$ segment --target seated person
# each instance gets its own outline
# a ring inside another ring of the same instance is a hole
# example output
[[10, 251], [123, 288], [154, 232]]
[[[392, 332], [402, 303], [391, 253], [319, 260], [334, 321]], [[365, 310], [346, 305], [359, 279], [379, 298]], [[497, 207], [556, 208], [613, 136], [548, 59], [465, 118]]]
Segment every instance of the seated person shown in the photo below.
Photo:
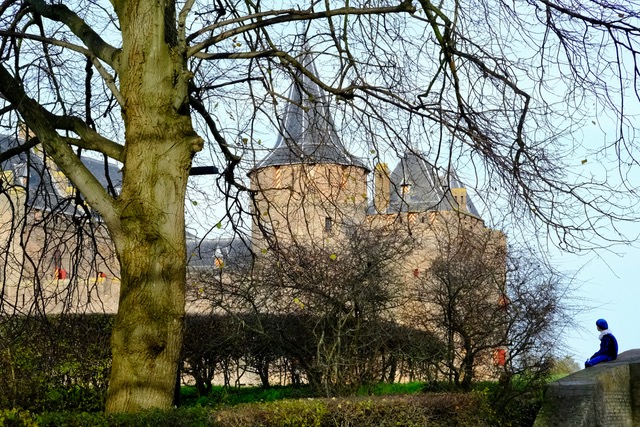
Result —
[[596, 324], [597, 328], [600, 333], [599, 337], [600, 341], [600, 349], [585, 362], [585, 368], [593, 366], [599, 363], [615, 360], [617, 358], [618, 350], [618, 344], [616, 339], [613, 334], [609, 331], [607, 322], [603, 319], [597, 319]]

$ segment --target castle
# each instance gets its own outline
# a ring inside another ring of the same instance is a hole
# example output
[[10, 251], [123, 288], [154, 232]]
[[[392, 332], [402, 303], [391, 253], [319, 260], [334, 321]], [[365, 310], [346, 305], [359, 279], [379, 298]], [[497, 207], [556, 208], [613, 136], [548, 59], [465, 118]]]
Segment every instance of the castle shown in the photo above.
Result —
[[[247, 295], [245, 302], [226, 302], [230, 310], [267, 313], [295, 313], [313, 316], [331, 310], [347, 322], [362, 315], [360, 295], [392, 308], [384, 311], [385, 320], [436, 334], [448, 342], [453, 360], [471, 357], [463, 376], [493, 378], [506, 359], [506, 347], [482, 344], [483, 350], [457, 350], [493, 328], [479, 321], [470, 327], [481, 329], [476, 337], [461, 339], [450, 335], [441, 321], [445, 305], [454, 303], [434, 296], [457, 292], [456, 287], [466, 287], [471, 300], [465, 314], [484, 319], [483, 312], [494, 312], [495, 332], [502, 328], [499, 319], [508, 302], [505, 293], [506, 269], [506, 238], [502, 232], [487, 227], [454, 171], [439, 169], [417, 150], [407, 149], [392, 171], [383, 162], [371, 167], [363, 160], [350, 153], [343, 144], [332, 117], [329, 98], [307, 74], [298, 73], [289, 92], [275, 147], [248, 172], [253, 194], [251, 248], [256, 260], [252, 267], [235, 276], [231, 273], [246, 255], [233, 239], [215, 242], [208, 248], [215, 266], [219, 269], [218, 294], [213, 296], [217, 304], [224, 303], [224, 291]], [[373, 236], [373, 250], [383, 252], [389, 259], [377, 261], [387, 264], [392, 277], [374, 276], [367, 264], [372, 261], [358, 252], [372, 250], [359, 240], [364, 236]], [[299, 60], [312, 75], [317, 75], [311, 54], [303, 53]], [[434, 263], [444, 267], [446, 279], [434, 282]], [[234, 281], [251, 281], [243, 291]], [[368, 188], [369, 174], [373, 174], [373, 193]], [[356, 288], [352, 292], [334, 289], [343, 286]], [[383, 301], [392, 289], [393, 301]], [[343, 266], [331, 262], [342, 258]], [[365, 284], [353, 285], [360, 277]]]
[[[35, 313], [78, 312], [113, 312], [117, 306], [119, 283], [119, 273], [116, 256], [105, 226], [97, 215], [38, 145], [27, 152], [23, 152], [0, 164], [0, 280], [2, 284], [2, 303], [0, 309], [2, 315], [30, 315]], [[118, 193], [120, 182], [118, 170], [114, 165], [89, 157], [82, 157], [83, 163], [110, 192]], [[16, 136], [0, 136], [0, 152], [7, 152], [28, 140], [27, 130], [22, 126]]]
[[[219, 238], [202, 240], [187, 233], [189, 263], [192, 269], [205, 269], [230, 266], [249, 256], [249, 250], [258, 255], [277, 245], [283, 246], [292, 242], [328, 246], [339, 243], [353, 228], [388, 229], [397, 237], [412, 242], [399, 265], [404, 281], [411, 282], [423, 275], [433, 260], [455, 241], [464, 242], [468, 236], [475, 236], [495, 248], [489, 251], [499, 265], [504, 260], [505, 237], [501, 232], [487, 228], [455, 172], [436, 168], [419, 151], [408, 149], [392, 171], [383, 162], [372, 167], [346, 150], [334, 125], [329, 98], [308, 75], [298, 73], [291, 88], [274, 148], [249, 171], [250, 187], [254, 194], [251, 205], [253, 224], [249, 247], [236, 239]], [[104, 226], [46, 155], [37, 147], [1, 164], [3, 190], [0, 199], [1, 241], [3, 245], [2, 278], [12, 277], [16, 286], [5, 286], [5, 300], [13, 307], [41, 305], [60, 310], [80, 305], [82, 310], [116, 312], [119, 287], [117, 262]], [[113, 164], [86, 156], [81, 159], [107, 189], [117, 193], [121, 175]], [[17, 137], [0, 137], [0, 149], [5, 152], [28, 138], [23, 128]], [[302, 64], [313, 74], [317, 75], [312, 56], [305, 52], [301, 57]], [[81, 279], [70, 295], [63, 292], [72, 277]], [[373, 168], [374, 191], [371, 197], [367, 183]], [[97, 236], [96, 244], [86, 244], [93, 233]]]
[[[328, 97], [309, 76], [299, 73], [291, 87], [275, 147], [249, 171], [249, 178], [254, 192], [252, 242], [254, 252], [260, 254], [272, 249], [293, 244], [328, 248], [339, 244], [353, 229], [384, 230], [395, 237], [395, 241], [402, 241], [403, 257], [397, 268], [407, 288], [424, 277], [434, 259], [447, 253], [450, 257], [460, 247], [469, 247], [474, 241], [499, 272], [495, 280], [497, 288], [504, 286], [504, 260], [506, 239], [503, 233], [486, 227], [455, 171], [435, 168], [419, 151], [408, 149], [391, 172], [385, 163], [379, 163], [372, 168], [345, 148], [335, 127]], [[312, 75], [317, 75], [312, 56], [303, 52], [300, 61]], [[368, 178], [373, 169], [373, 197], [368, 190]]]
[[[428, 324], [418, 324], [431, 303], [424, 286], [433, 262], [439, 257], [463, 259], [477, 250], [493, 269], [492, 277], [482, 279], [489, 289], [479, 298], [492, 300], [495, 306], [503, 303], [505, 235], [487, 227], [454, 171], [436, 168], [419, 150], [407, 149], [392, 171], [383, 162], [371, 167], [346, 149], [334, 124], [328, 97], [308, 75], [300, 73], [296, 77], [288, 97], [290, 101], [283, 113], [275, 147], [248, 172], [251, 190], [252, 230], [248, 245], [233, 239], [222, 238], [202, 240], [187, 234], [189, 270], [221, 275], [221, 283], [232, 278], [227, 273], [237, 264], [247, 262], [253, 253], [261, 263], [277, 262], [271, 255], [292, 245], [332, 250], [354, 235], [355, 230], [372, 230], [392, 237], [402, 258], [392, 263], [404, 300], [394, 312], [396, 322], [431, 329]], [[104, 225], [49, 159], [37, 148], [0, 165], [3, 190], [0, 195], [0, 240], [2, 247], [3, 310], [26, 314], [36, 311], [116, 312], [119, 292], [117, 261]], [[83, 161], [105, 187], [117, 194], [120, 174], [116, 166], [84, 156]], [[191, 313], [211, 310], [211, 302], [199, 300], [197, 291], [186, 307]], [[0, 149], [5, 152], [26, 137], [0, 137]], [[317, 74], [311, 54], [303, 53], [300, 60], [312, 74]], [[292, 298], [279, 304], [286, 311], [305, 302]], [[372, 171], [374, 192], [370, 195], [368, 180]]]

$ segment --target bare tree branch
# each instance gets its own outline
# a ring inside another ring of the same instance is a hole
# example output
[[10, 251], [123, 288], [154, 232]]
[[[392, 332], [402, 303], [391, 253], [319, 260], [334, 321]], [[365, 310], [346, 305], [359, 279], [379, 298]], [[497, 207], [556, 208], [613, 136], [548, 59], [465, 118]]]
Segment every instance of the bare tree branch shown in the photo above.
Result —
[[64, 23], [77, 36], [86, 44], [91, 53], [105, 62], [117, 70], [119, 66], [119, 60], [120, 50], [110, 45], [106, 42], [83, 20], [66, 6], [62, 4], [48, 5], [42, 0], [28, 0], [28, 4], [32, 7], [34, 11], [52, 20]]
[[[68, 176], [82, 193], [86, 195], [87, 201], [106, 218], [116, 221], [117, 213], [115, 202], [98, 181], [86, 168], [64, 140], [56, 131], [55, 123], [80, 125], [85, 123], [73, 119], [57, 118], [45, 110], [35, 101], [27, 96], [16, 81], [7, 71], [4, 66], [0, 66], [0, 90], [8, 100], [14, 104], [29, 127], [38, 135], [38, 139], [45, 145], [48, 154], [55, 159], [57, 165]], [[99, 139], [99, 135], [87, 128], [83, 130], [77, 125], [79, 132]]]
[[[262, 19], [262, 13], [256, 16], [250, 15], [242, 18], [242, 22], [256, 18], [255, 22], [237, 27], [231, 30], [227, 30], [216, 36], [194, 45], [188, 50], [188, 56], [195, 56], [197, 53], [210, 46], [232, 37], [254, 30], [285, 22], [306, 21], [342, 15], [365, 15], [406, 12], [407, 13], [415, 13], [415, 8], [410, 0], [405, 0], [397, 6], [393, 7], [369, 8], [355, 8], [347, 7], [320, 12], [289, 10], [275, 12], [280, 16], [268, 19]], [[226, 25], [226, 20], [214, 26], [219, 27]], [[202, 31], [209, 31], [215, 28], [210, 28]], [[189, 39], [196, 38], [193, 34]], [[228, 23], [236, 23], [232, 21]], [[274, 13], [267, 13], [270, 15]]]

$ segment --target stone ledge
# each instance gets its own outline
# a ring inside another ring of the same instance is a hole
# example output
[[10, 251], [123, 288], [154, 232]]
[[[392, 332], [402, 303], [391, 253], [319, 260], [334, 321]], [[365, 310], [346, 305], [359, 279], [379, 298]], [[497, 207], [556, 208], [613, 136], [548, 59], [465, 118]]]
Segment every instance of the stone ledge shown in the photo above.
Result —
[[582, 370], [549, 384], [545, 391], [543, 406], [535, 422], [534, 427], [549, 427], [553, 426], [572, 427], [630, 427], [640, 424], [640, 349], [633, 349], [620, 354], [617, 360], [603, 363], [587, 369]]

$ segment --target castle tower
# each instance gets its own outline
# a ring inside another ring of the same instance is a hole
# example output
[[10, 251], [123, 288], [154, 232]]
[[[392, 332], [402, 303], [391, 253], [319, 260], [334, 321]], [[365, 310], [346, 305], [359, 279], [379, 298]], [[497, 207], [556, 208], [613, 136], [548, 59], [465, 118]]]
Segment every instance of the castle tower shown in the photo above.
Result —
[[456, 211], [467, 213], [479, 218], [479, 214], [471, 201], [467, 196], [466, 190], [454, 171], [439, 169], [426, 160], [418, 153], [408, 150], [390, 175], [390, 190], [388, 208], [388, 212], [398, 213], [403, 212]]
[[[350, 225], [365, 222], [367, 199], [366, 177], [369, 171], [365, 164], [348, 152], [340, 140], [330, 110], [330, 99], [310, 77], [300, 72], [296, 75], [289, 94], [290, 102], [287, 106], [282, 117], [277, 141], [274, 149], [249, 172], [251, 187], [256, 193], [253, 205], [254, 220], [253, 227], [253, 241], [261, 250], [265, 244], [264, 233], [280, 242], [287, 241], [327, 242], [342, 235]], [[297, 59], [314, 75], [318, 75], [311, 55], [306, 48]]]

